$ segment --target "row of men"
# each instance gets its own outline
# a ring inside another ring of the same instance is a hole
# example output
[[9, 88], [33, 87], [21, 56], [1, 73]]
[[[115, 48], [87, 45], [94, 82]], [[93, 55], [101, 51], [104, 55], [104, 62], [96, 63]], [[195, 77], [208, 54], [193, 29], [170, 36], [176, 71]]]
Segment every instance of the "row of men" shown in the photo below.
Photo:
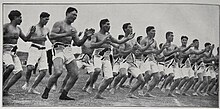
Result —
[[[211, 87], [208, 83], [208, 78], [212, 76], [212, 81], [216, 80], [213, 73], [213, 62], [218, 63], [218, 56], [212, 56], [212, 52], [215, 46], [208, 43], [205, 44], [205, 49], [199, 51], [198, 45], [199, 42], [196, 38], [191, 45], [187, 46], [188, 37], [185, 36], [181, 37], [182, 46], [178, 47], [172, 43], [174, 37], [173, 32], [166, 32], [166, 42], [159, 47], [158, 49], [156, 40], [154, 40], [155, 34], [155, 28], [149, 25], [146, 29], [147, 37], [137, 37], [138, 41], [134, 40], [135, 33], [133, 31], [131, 23], [125, 23], [122, 28], [125, 34], [117, 40], [110, 33], [110, 23], [108, 19], [102, 19], [100, 22], [100, 30], [96, 34], [94, 29], [86, 29], [83, 36], [80, 40], [79, 38], [82, 34], [81, 32], [78, 34], [76, 29], [71, 25], [77, 17], [78, 12], [76, 8], [70, 7], [66, 10], [66, 15], [64, 20], [56, 22], [53, 26], [51, 31], [45, 27], [49, 19], [50, 14], [46, 12], [41, 12], [39, 23], [31, 27], [29, 33], [25, 36], [22, 31], [17, 25], [20, 25], [22, 21], [21, 14], [18, 10], [11, 11], [8, 16], [11, 22], [3, 25], [3, 62], [6, 67], [3, 76], [3, 81], [6, 85], [4, 86], [3, 93], [4, 96], [10, 95], [8, 91], [21, 77], [23, 70], [19, 59], [16, 54], [17, 45], [17, 41], [19, 37], [25, 41], [32, 42], [29, 52], [27, 64], [26, 81], [22, 88], [30, 93], [41, 94], [35, 89], [37, 86], [45, 76], [48, 69], [45, 42], [48, 36], [53, 45], [53, 65], [54, 71], [49, 78], [45, 89], [41, 97], [44, 99], [48, 98], [50, 90], [56, 83], [63, 71], [63, 64], [67, 68], [67, 74], [62, 84], [61, 91], [60, 100], [75, 100], [75, 99], [67, 96], [68, 92], [74, 85], [78, 79], [78, 74], [79, 68], [77, 64], [77, 60], [74, 56], [72, 46], [82, 46], [82, 66], [91, 74], [82, 90], [92, 94], [93, 86], [97, 79], [101, 71], [104, 75], [102, 83], [101, 83], [95, 96], [96, 99], [105, 99], [101, 95], [110, 84], [111, 89], [110, 92], [114, 93], [116, 89], [116, 86], [123, 86], [128, 74], [132, 75], [131, 78], [136, 78], [137, 80], [131, 87], [128, 97], [133, 98], [139, 98], [133, 94], [140, 87], [139, 94], [144, 96], [153, 97], [150, 93], [163, 77], [166, 77], [163, 86], [160, 88], [163, 90], [174, 80], [171, 86], [169, 96], [175, 96], [172, 91], [178, 86], [180, 90], [184, 85], [183, 95], [186, 95], [186, 91], [191, 87], [194, 82], [194, 72], [198, 77], [198, 82], [196, 82], [194, 95], [201, 94], [200, 91], [204, 89], [211, 89], [217, 82], [212, 82]], [[37, 62], [38, 64], [39, 73], [34, 82], [29, 89], [29, 82], [31, 74]], [[14, 74], [6, 84], [5, 82], [8, 78], [12, 71]], [[146, 82], [148, 85], [147, 92], [143, 93]], [[51, 64], [49, 64], [49, 71], [51, 68]], [[195, 66], [193, 71], [191, 65]], [[194, 50], [189, 48], [194, 47]]]

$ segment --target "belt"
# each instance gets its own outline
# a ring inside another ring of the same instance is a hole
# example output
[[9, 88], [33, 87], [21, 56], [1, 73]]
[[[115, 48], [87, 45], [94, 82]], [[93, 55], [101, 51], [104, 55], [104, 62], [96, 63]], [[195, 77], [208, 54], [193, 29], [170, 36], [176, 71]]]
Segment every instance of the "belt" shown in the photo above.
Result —
[[11, 51], [12, 52], [16, 52], [18, 48], [17, 46], [14, 46]]
[[60, 46], [69, 47], [70, 45], [69, 44], [65, 44], [60, 42], [56, 42], [53, 46], [55, 48], [59, 46], [60, 44]]
[[31, 44], [31, 48], [32, 47], [38, 48], [38, 50], [43, 50], [47, 48], [45, 47], [41, 47], [37, 45], [33, 44]]
[[164, 65], [166, 64], [160, 62], [157, 64]]

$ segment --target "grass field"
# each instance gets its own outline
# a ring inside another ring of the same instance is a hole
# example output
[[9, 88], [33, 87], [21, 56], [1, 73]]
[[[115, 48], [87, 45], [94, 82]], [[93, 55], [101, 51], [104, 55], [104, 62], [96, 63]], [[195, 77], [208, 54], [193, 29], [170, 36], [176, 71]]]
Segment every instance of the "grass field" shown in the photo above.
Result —
[[[189, 97], [183, 96], [177, 96], [177, 98], [169, 97], [167, 97], [167, 91], [165, 94], [158, 89], [156, 87], [151, 93], [157, 97], [152, 98], [142, 97], [138, 98], [140, 99], [135, 99], [127, 98], [126, 96], [129, 90], [127, 87], [127, 89], [119, 90], [116, 91], [115, 95], [110, 94], [110, 93], [107, 89], [103, 94], [103, 96], [107, 98], [103, 100], [93, 99], [94, 95], [97, 90], [94, 90], [92, 94], [89, 94], [81, 90], [85, 83], [85, 82], [89, 75], [86, 74], [82, 72], [79, 74], [79, 78], [74, 87], [70, 90], [69, 95], [70, 96], [76, 98], [76, 100], [74, 101], [62, 101], [58, 99], [59, 95], [60, 95], [58, 92], [63, 79], [66, 74], [65, 71], [59, 79], [58, 84], [58, 89], [55, 91], [51, 91], [48, 99], [46, 100], [42, 99], [40, 95], [29, 94], [25, 91], [21, 89], [21, 88], [24, 83], [25, 78], [23, 73], [22, 78], [11, 88], [10, 92], [15, 94], [15, 96], [11, 96], [3, 97], [3, 107], [197, 107], [203, 107], [218, 108], [219, 106], [219, 101], [218, 96], [209, 96], [203, 97], [199, 96], [197, 97], [193, 96]], [[46, 76], [37, 88], [38, 91], [42, 93], [46, 85], [49, 76], [47, 72]], [[30, 83], [33, 83], [34, 78], [38, 75], [32, 75]], [[102, 78], [100, 76], [99, 78], [96, 85], [96, 86], [99, 84]], [[192, 93], [192, 91], [189, 92]], [[137, 91], [136, 94], [137, 96]]]

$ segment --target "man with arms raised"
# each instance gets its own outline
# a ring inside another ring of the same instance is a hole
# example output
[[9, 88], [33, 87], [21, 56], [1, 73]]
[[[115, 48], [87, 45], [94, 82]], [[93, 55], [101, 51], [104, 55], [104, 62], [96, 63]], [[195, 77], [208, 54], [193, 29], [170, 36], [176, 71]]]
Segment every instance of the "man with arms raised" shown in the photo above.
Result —
[[33, 26], [30, 31], [30, 32], [27, 36], [27, 37], [24, 35], [20, 27], [17, 26], [20, 25], [22, 21], [21, 13], [17, 10], [12, 10], [9, 14], [8, 16], [11, 22], [3, 25], [3, 62], [5, 63], [6, 67], [6, 68], [3, 74], [3, 85], [9, 76], [10, 76], [11, 72], [14, 72], [14, 74], [10, 80], [8, 82], [3, 89], [3, 96], [7, 96], [11, 94], [8, 93], [9, 88], [12, 86], [21, 78], [23, 69], [22, 68], [21, 63], [17, 55], [16, 54], [17, 47], [17, 43], [19, 36], [22, 40], [26, 41], [30, 38], [33, 33], [34, 33], [35, 29]]
[[55, 50], [55, 54], [53, 60], [54, 68], [54, 72], [50, 77], [47, 85], [42, 96], [43, 99], [47, 99], [51, 88], [58, 79], [62, 73], [63, 71], [63, 66], [64, 64], [67, 70], [67, 76], [71, 76], [69, 77], [65, 77], [69, 79], [66, 80], [67, 82], [64, 88], [61, 93], [60, 97], [58, 98], [61, 100], [76, 100], [73, 98], [71, 98], [67, 96], [67, 95], [69, 91], [74, 85], [78, 78], [78, 68], [71, 46], [72, 39], [73, 40], [75, 45], [80, 46], [86, 41], [88, 37], [90, 37], [93, 33], [93, 31], [86, 30], [84, 34], [84, 36], [80, 41], [76, 30], [71, 24], [75, 21], [75, 20], [77, 16], [78, 12], [76, 8], [70, 7], [66, 10], [66, 15], [65, 20], [56, 22], [53, 26], [50, 37], [49, 37], [51, 41], [53, 44]]
[[47, 68], [48, 70], [47, 64], [47, 60], [46, 51], [45, 42], [47, 38], [45, 37], [49, 36], [49, 29], [45, 27], [44, 27], [47, 23], [49, 19], [50, 14], [46, 13], [47, 12], [42, 12], [40, 15], [40, 20], [38, 24], [34, 26], [36, 29], [34, 33], [35, 34], [32, 34], [30, 39], [28, 41], [32, 42], [31, 46], [29, 49], [27, 63], [26, 81], [24, 85], [21, 87], [26, 91], [29, 85], [29, 81], [31, 76], [31, 73], [34, 68], [36, 63], [38, 63], [39, 73], [40, 73], [35, 80], [34, 84], [32, 86], [28, 91], [29, 93], [40, 94], [40, 92], [37, 92], [35, 89], [40, 82], [44, 77], [46, 74]]

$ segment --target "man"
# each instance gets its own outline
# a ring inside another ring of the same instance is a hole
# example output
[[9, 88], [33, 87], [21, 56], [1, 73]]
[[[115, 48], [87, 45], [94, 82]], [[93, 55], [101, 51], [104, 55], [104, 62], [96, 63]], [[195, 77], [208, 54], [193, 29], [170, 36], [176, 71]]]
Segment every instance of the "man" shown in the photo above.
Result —
[[208, 77], [211, 76], [209, 69], [209, 65], [214, 59], [215, 58], [211, 58], [213, 49], [214, 49], [214, 45], [211, 46], [211, 43], [207, 42], [206, 44], [205, 42], [205, 47], [204, 58], [203, 56], [201, 64], [197, 67], [200, 67], [198, 68], [198, 72], [199, 72], [203, 73], [201, 75], [203, 76], [203, 80], [202, 83], [198, 84], [197, 88], [196, 86], [194, 90], [196, 92], [192, 95], [197, 95], [195, 96], [199, 95], [203, 96], [205, 95], [200, 92], [204, 89], [205, 89], [206, 86], [208, 86]]
[[[194, 93], [193, 91], [192, 95], [197, 96], [199, 95], [196, 93], [196, 92], [198, 88], [201, 84], [203, 81], [203, 71], [201, 69], [203, 68], [199, 68], [200, 64], [202, 63], [202, 59], [204, 55], [203, 54], [199, 54], [199, 55], [194, 54], [190, 56], [190, 59], [191, 63], [193, 66], [195, 73], [195, 77], [199, 78], [197, 79], [199, 80], [195, 83], [194, 88]], [[199, 52], [199, 41], [198, 39], [194, 39], [193, 42], [194, 43], [194, 47], [193, 51], [198, 52]], [[204, 49], [203, 51], [205, 51]]]
[[90, 37], [93, 33], [94, 32], [87, 29], [85, 30], [84, 36], [80, 41], [78, 35], [77, 37], [77, 32], [75, 28], [70, 25], [75, 21], [75, 20], [77, 16], [78, 12], [76, 8], [70, 7], [66, 10], [66, 16], [64, 20], [56, 22], [53, 26], [50, 37], [49, 37], [51, 41], [54, 45], [55, 54], [53, 59], [54, 71], [54, 72], [50, 77], [47, 85], [42, 96], [43, 99], [47, 99], [51, 88], [58, 79], [62, 73], [63, 71], [63, 66], [64, 64], [67, 70], [68, 79], [66, 80], [67, 82], [64, 88], [61, 93], [60, 97], [58, 98], [61, 100], [76, 100], [73, 98], [71, 98], [67, 96], [67, 95], [69, 91], [74, 85], [78, 78], [78, 69], [75, 58], [72, 51], [71, 44], [72, 40], [73, 40], [75, 45], [80, 46], [86, 41], [88, 37]]
[[165, 55], [165, 74], [169, 76], [165, 79], [165, 80], [162, 86], [161, 87], [161, 91], [164, 92], [165, 92], [165, 90], [168, 84], [172, 82], [174, 77], [174, 73], [172, 64], [175, 64], [172, 62], [176, 61], [174, 60], [177, 54], [180, 50], [175, 44], [172, 44], [174, 35], [173, 36], [173, 32], [169, 31], [166, 34], [166, 44], [168, 45], [168, 49], [167, 47], [163, 52], [164, 57]]
[[3, 74], [3, 85], [11, 73], [12, 72], [14, 72], [14, 74], [10, 80], [8, 82], [3, 89], [3, 96], [6, 96], [11, 95], [8, 92], [11, 86], [12, 86], [21, 78], [23, 69], [22, 68], [21, 63], [17, 55], [16, 54], [17, 46], [17, 42], [19, 37], [26, 42], [31, 36], [34, 33], [35, 29], [33, 26], [30, 31], [30, 32], [27, 36], [27, 37], [24, 35], [20, 27], [17, 26], [20, 25], [22, 21], [22, 19], [20, 11], [16, 10], [12, 10], [9, 14], [8, 16], [10, 20], [10, 23], [7, 23], [3, 25], [3, 63], [5, 64], [6, 68]]
[[[141, 90], [139, 91], [139, 95], [143, 95], [147, 97], [154, 97], [150, 93], [156, 85], [158, 83], [159, 83], [161, 75], [160, 74], [157, 63], [156, 58], [155, 60], [156, 55], [160, 54], [165, 48], [166, 43], [165, 45], [161, 48], [163, 49], [158, 49], [157, 43], [154, 38], [156, 33], [154, 26], [148, 26], [146, 29], [146, 34], [148, 35], [141, 40], [141, 45], [142, 47], [146, 47], [147, 49], [140, 51], [143, 51], [144, 57], [144, 63], [142, 64], [142, 68], [145, 74], [144, 78], [145, 80], [145, 82], [140, 86]], [[144, 95], [143, 91], [144, 85], [149, 81], [151, 77], [153, 77], [152, 81], [147, 85], [149, 86], [147, 91]]]
[[[140, 70], [136, 63], [135, 50], [137, 50], [137, 44], [135, 39], [133, 39], [126, 42], [127, 43], [121, 44], [119, 46], [119, 53], [122, 56], [120, 60], [122, 60], [119, 65], [120, 67], [116, 70], [118, 70], [118, 74], [115, 78], [112, 85], [110, 92], [113, 94], [115, 93], [116, 87], [118, 83], [122, 80], [123, 82], [120, 83], [121, 86], [125, 81], [127, 76], [127, 72], [128, 72], [137, 79], [137, 81], [134, 86], [133, 86], [129, 92], [128, 97], [131, 98], [138, 98], [133, 94], [134, 92], [140, 85], [144, 80], [143, 79], [143, 75], [142, 75]], [[125, 23], [124, 25], [123, 23], [122, 30], [123, 28], [125, 38], [126, 38], [131, 34], [133, 34], [133, 29], [131, 23]], [[124, 60], [123, 58], [124, 56]]]
[[[32, 42], [31, 46], [29, 49], [27, 62], [27, 66], [26, 79], [25, 83], [22, 87], [22, 89], [27, 90], [29, 91], [28, 92], [28, 93], [39, 94], [41, 93], [35, 90], [35, 89], [37, 86], [45, 76], [48, 68], [47, 63], [47, 58], [46, 51], [45, 42], [47, 38], [45, 37], [49, 36], [49, 29], [44, 26], [48, 23], [50, 14], [49, 14], [46, 12], [42, 12], [40, 15], [40, 20], [38, 24], [34, 26], [36, 29], [34, 33], [30, 38], [28, 41]], [[38, 63], [39, 73], [30, 89], [28, 90], [29, 85], [29, 81], [31, 76], [31, 73], [35, 67], [35, 64]]]
[[[186, 95], [186, 93], [185, 93], [190, 87], [193, 83], [194, 81], [194, 73], [191, 67], [190, 60], [189, 61], [189, 56], [188, 56], [190, 52], [189, 48], [193, 46], [193, 43], [191, 44], [187, 47], [186, 44], [187, 46], [188, 37], [186, 36], [182, 36], [181, 39], [182, 46], [178, 47], [180, 48], [179, 54], [176, 58], [175, 60], [176, 62], [174, 66], [174, 71], [175, 75], [173, 84], [171, 85], [170, 94], [169, 92], [168, 96], [175, 97], [175, 95], [173, 95], [173, 92], [175, 88], [179, 85], [180, 85], [182, 80], [189, 80], [189, 85], [187, 85], [187, 89], [185, 91], [184, 89], [183, 95]], [[183, 77], [187, 79], [182, 79]], [[189, 78], [190, 76], [190, 80]], [[178, 94], [180, 94], [179, 92]]]
[[[112, 46], [116, 46], [115, 45], [114, 43], [121, 44], [133, 38], [134, 36], [133, 34], [128, 37], [121, 39], [123, 40], [118, 40], [112, 37], [110, 33], [109, 34], [110, 27], [110, 23], [108, 19], [102, 19], [100, 22], [100, 28], [99, 32], [95, 33], [92, 37], [91, 48], [93, 48], [95, 49], [94, 54], [94, 66], [95, 66], [93, 75], [92, 75], [89, 87], [88, 87], [89, 92], [92, 92], [92, 87], [96, 79], [101, 71], [102, 70], [104, 77], [102, 82], [99, 87], [97, 94], [95, 96], [96, 99], [105, 99], [101, 95], [109, 84], [112, 82], [113, 78], [112, 64], [113, 60], [112, 53]], [[111, 51], [111, 53], [108, 52]]]

